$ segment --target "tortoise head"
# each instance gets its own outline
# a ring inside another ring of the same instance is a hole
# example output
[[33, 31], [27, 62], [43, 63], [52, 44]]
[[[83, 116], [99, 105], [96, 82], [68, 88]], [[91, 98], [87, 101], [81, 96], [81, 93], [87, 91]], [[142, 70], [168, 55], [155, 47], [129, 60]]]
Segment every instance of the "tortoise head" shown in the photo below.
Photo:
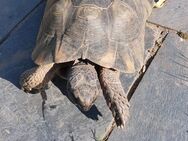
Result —
[[68, 73], [68, 79], [67, 88], [68, 92], [74, 100], [76, 105], [78, 105], [82, 110], [87, 111], [91, 108], [98, 95], [99, 95], [100, 85], [97, 74], [93, 66], [88, 66], [81, 65], [73, 67], [72, 67]]

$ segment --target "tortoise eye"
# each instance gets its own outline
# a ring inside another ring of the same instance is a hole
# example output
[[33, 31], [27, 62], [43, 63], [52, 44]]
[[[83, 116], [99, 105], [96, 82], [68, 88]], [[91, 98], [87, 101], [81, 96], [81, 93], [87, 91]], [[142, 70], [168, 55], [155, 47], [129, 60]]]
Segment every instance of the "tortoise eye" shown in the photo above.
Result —
[[88, 7], [90, 8], [86, 7], [80, 7], [78, 10], [78, 17], [81, 18], [91, 20], [92, 19], [96, 19], [98, 16], [100, 12], [100, 10], [94, 7]]

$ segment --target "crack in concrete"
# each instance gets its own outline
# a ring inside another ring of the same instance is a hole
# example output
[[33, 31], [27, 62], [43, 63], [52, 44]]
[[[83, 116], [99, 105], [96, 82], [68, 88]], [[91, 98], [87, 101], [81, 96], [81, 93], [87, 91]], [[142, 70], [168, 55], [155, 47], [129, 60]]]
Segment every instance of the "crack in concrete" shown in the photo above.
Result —
[[45, 90], [43, 90], [40, 92], [42, 99], [42, 111], [43, 119], [45, 122], [45, 106], [47, 98], [47, 94], [46, 94]]
[[[109, 126], [108, 125], [108, 129], [106, 129], [106, 131], [104, 135], [104, 136], [101, 141], [107, 141], [109, 138], [111, 134], [116, 126], [115, 120], [113, 118]], [[96, 139], [96, 141], [97, 141], [97, 140]]]
[[[149, 56], [147, 57], [144, 64], [141, 69], [139, 73], [136, 77], [129, 89], [127, 93], [128, 100], [130, 101], [133, 95], [145, 74], [150, 65], [157, 54], [162, 45], [162, 44], [166, 38], [169, 32], [169, 29], [165, 28], [161, 26], [160, 26], [162, 30], [160, 36], [155, 42], [155, 43], [154, 47], [151, 48]], [[109, 126], [108, 131], [107, 129], [104, 137], [103, 140], [100, 141], [107, 141], [114, 129], [116, 127], [114, 119], [112, 119], [112, 121], [110, 125]], [[158, 27], [157, 25], [150, 22], [147, 23]]]
[[[147, 20], [147, 23], [162, 29], [161, 32], [160, 36], [155, 42], [155, 44], [153, 48], [151, 48], [150, 52], [150, 56], [147, 58], [146, 59], [144, 64], [140, 71], [140, 72], [136, 77], [129, 89], [127, 93], [128, 100], [130, 101], [136, 90], [141, 81], [153, 60], [157, 54], [159, 50], [162, 46], [163, 43], [168, 35], [169, 32], [175, 33], [181, 38], [185, 40], [188, 40], [188, 33], [184, 32], [183, 32], [180, 30], [175, 29], [152, 22]], [[102, 141], [107, 141], [113, 131], [116, 126], [114, 125], [115, 123], [114, 119], [111, 121], [114, 121], [114, 124], [111, 124], [111, 126], [108, 130], [105, 135], [106, 135]]]
[[15, 32], [17, 28], [18, 29], [24, 22], [26, 20], [30, 17], [30, 14], [34, 13], [41, 4], [43, 4], [44, 0], [42, 0], [29, 12], [16, 24], [15, 25], [12, 29], [10, 29], [8, 33], [0, 40], [0, 45], [1, 45], [10, 37], [13, 32], [14, 34], [14, 30]]
[[175, 29], [162, 25], [160, 25], [160, 24], [149, 21], [147, 21], [147, 23], [152, 24], [158, 27], [160, 27], [164, 29], [168, 30], [175, 33], [181, 38], [185, 40], [188, 40], [188, 33], [184, 32], [183, 32], [180, 30]]
[[144, 76], [144, 75], [147, 71], [150, 65], [157, 54], [162, 45], [162, 44], [166, 38], [169, 32], [168, 30], [165, 30], [161, 31], [160, 37], [155, 41], [155, 46], [152, 48], [151, 48], [149, 56], [146, 58], [145, 62], [140, 71], [138, 75], [135, 79], [133, 83], [128, 91], [127, 95], [129, 102], [132, 97], [137, 88], [141, 81]]

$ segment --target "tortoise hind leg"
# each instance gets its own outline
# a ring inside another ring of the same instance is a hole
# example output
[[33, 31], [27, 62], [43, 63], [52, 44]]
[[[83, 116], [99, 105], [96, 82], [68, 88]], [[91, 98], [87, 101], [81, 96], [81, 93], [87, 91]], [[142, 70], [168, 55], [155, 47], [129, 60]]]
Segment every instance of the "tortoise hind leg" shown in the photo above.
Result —
[[107, 104], [109, 107], [112, 113], [114, 118], [117, 125], [118, 126], [124, 127], [127, 120], [128, 120], [129, 114], [129, 103], [119, 78], [120, 73], [116, 71], [104, 68], [101, 68], [99, 71], [99, 78], [103, 91], [104, 96], [106, 100]]
[[26, 92], [32, 92], [34, 90], [39, 90], [43, 89], [52, 78], [54, 76], [55, 72], [55, 70], [53, 66], [55, 64], [46, 64], [48, 65], [43, 65], [32, 68], [28, 70], [27, 70], [21, 74], [20, 79], [20, 85], [22, 89]]

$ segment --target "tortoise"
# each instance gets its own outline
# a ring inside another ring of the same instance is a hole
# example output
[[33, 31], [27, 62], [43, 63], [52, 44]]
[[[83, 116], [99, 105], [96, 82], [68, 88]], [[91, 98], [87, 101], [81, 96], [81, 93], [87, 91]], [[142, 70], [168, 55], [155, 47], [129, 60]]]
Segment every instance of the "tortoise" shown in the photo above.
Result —
[[20, 78], [20, 84], [23, 90], [27, 92], [31, 92], [34, 90], [43, 90], [51, 79], [57, 74], [67, 80], [67, 89], [70, 95], [72, 95], [81, 108], [86, 111], [90, 109], [99, 94], [101, 89], [108, 105], [116, 122], [117, 126], [124, 127], [129, 115], [129, 103], [123, 88], [119, 77], [121, 72], [129, 74], [138, 72], [142, 66], [144, 61], [144, 34], [146, 21], [151, 12], [153, 7], [161, 7], [164, 3], [165, 0], [85, 0], [48, 0], [46, 6], [45, 12], [37, 38], [36, 45], [32, 53], [32, 58], [36, 65], [35, 67], [25, 71]]

